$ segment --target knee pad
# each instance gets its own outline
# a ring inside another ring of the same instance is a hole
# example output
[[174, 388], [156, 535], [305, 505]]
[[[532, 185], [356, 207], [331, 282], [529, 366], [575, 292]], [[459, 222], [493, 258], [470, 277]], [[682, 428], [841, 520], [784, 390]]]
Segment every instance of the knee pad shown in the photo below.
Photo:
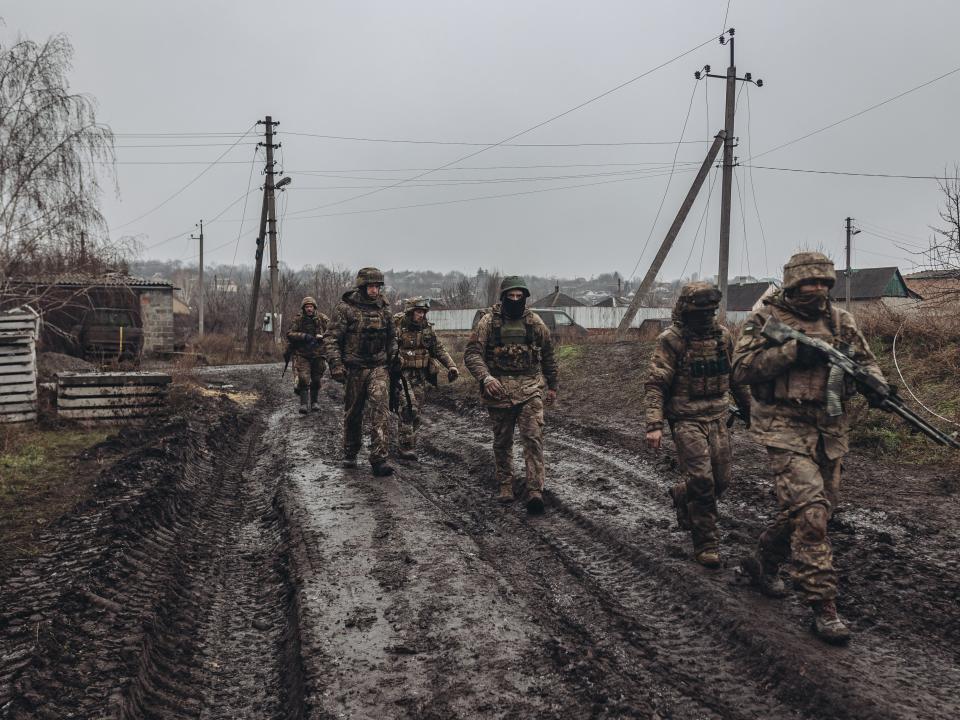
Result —
[[814, 544], [823, 542], [826, 537], [829, 512], [823, 504], [814, 504], [805, 508], [795, 519], [795, 529], [801, 539], [807, 543]]

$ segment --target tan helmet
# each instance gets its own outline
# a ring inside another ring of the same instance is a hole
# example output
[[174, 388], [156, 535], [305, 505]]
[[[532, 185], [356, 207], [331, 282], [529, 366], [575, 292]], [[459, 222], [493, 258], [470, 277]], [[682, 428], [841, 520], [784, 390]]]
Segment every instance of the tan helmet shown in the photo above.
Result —
[[369, 284], [384, 284], [384, 275], [377, 267], [364, 267], [359, 270], [356, 279], [355, 285], [359, 288]]
[[430, 303], [429, 299], [421, 296], [406, 299], [404, 302], [404, 313], [410, 313], [417, 308], [425, 311], [430, 311]]
[[818, 252], [801, 252], [793, 255], [784, 266], [783, 275], [783, 290], [791, 290], [797, 288], [805, 281], [812, 280], [823, 280], [832, 288], [836, 281], [836, 274], [834, 264], [826, 255]]
[[308, 304], [312, 304], [316, 310], [318, 306], [316, 301], [312, 296], [307, 296], [302, 299], [301, 304], [301, 310]]
[[679, 314], [696, 310], [716, 310], [719, 306], [722, 295], [719, 289], [711, 283], [704, 281], [695, 281], [683, 285], [675, 305], [675, 313]]

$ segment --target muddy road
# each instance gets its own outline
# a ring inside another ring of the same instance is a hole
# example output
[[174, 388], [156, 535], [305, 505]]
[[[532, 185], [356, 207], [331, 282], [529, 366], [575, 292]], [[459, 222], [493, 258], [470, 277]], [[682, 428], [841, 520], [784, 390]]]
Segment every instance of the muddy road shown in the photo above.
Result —
[[0, 718], [955, 718], [960, 716], [960, 528], [957, 484], [945, 476], [904, 477], [853, 459], [846, 508], [835, 518], [834, 543], [843, 585], [840, 607], [857, 634], [846, 649], [826, 646], [809, 635], [807, 611], [793, 598], [771, 601], [740, 583], [733, 566], [750, 548], [774, 506], [761, 454], [745, 445], [733, 486], [721, 507], [725, 569], [710, 572], [690, 562], [689, 538], [677, 530], [664, 493], [676, 476], [668, 455], [652, 458], [641, 451], [638, 435], [617, 422], [588, 421], [564, 404], [547, 415], [547, 515], [530, 519], [520, 503], [505, 509], [497, 504], [486, 418], [462, 393], [436, 392], [420, 433], [420, 463], [398, 462], [395, 476], [375, 480], [364, 462], [357, 471], [339, 468], [340, 386], [324, 386], [320, 413], [301, 418], [276, 366], [216, 369], [204, 377], [228, 382], [252, 403], [213, 398], [166, 422], [132, 451], [133, 437], [113, 444], [126, 458], [98, 478], [96, 497], [63, 519], [46, 537], [42, 555], [19, 564], [0, 588]]

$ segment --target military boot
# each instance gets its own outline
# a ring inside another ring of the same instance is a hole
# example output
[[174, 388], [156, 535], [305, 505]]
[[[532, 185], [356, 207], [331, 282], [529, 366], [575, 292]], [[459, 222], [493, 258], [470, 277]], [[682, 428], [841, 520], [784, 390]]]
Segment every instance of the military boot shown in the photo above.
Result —
[[511, 479], [501, 482], [499, 492], [497, 499], [501, 504], [511, 504], [515, 499], [513, 491], [513, 479]]
[[530, 490], [528, 493], [528, 497], [526, 503], [527, 514], [536, 515], [544, 513], [544, 504], [541, 491], [535, 490]]
[[686, 496], [686, 487], [685, 483], [678, 483], [670, 488], [667, 493], [671, 500], [675, 509], [679, 528], [683, 530], [690, 531], [692, 528]]
[[315, 412], [319, 411], [318, 401], [318, 397], [320, 388], [320, 383], [311, 384], [310, 391], [310, 411]]
[[301, 388], [298, 392], [300, 403], [298, 410], [300, 414], [305, 414], [309, 412], [308, 399], [307, 390]]
[[816, 601], [812, 603], [813, 614], [812, 629], [815, 635], [827, 642], [833, 644], [843, 644], [849, 641], [851, 633], [838, 614], [834, 599]]
[[394, 473], [394, 468], [389, 463], [384, 460], [372, 463], [372, 472], [374, 476], [383, 477], [391, 475]]
[[717, 569], [721, 567], [721, 560], [717, 549], [713, 548], [705, 548], [695, 552], [695, 561], [707, 569]]
[[399, 458], [412, 461], [417, 461], [418, 459], [417, 453], [412, 449], [401, 449], [397, 453]]
[[769, 598], [780, 599], [786, 597], [788, 593], [785, 584], [776, 572], [770, 573], [765, 571], [762, 564], [758, 558], [752, 556], [741, 559], [740, 572], [749, 578], [753, 586]]

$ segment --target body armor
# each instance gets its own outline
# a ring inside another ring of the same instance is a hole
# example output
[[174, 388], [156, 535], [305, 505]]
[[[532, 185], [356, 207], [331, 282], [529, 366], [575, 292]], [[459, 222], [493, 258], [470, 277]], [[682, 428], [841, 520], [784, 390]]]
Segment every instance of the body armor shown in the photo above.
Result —
[[514, 375], [534, 374], [539, 372], [541, 360], [541, 349], [536, 345], [534, 329], [523, 317], [512, 321], [495, 314], [492, 324], [492, 331], [486, 348], [485, 359], [489, 368], [497, 374]]
[[686, 349], [681, 362], [680, 372], [675, 381], [686, 384], [687, 396], [692, 399], [724, 396], [730, 388], [730, 361], [722, 340], [720, 333], [707, 337], [689, 336], [685, 338]]
[[430, 350], [434, 339], [433, 331], [428, 323], [421, 327], [417, 327], [408, 322], [404, 322], [403, 316], [398, 316], [399, 358], [402, 369], [425, 369], [430, 365], [431, 354]]

